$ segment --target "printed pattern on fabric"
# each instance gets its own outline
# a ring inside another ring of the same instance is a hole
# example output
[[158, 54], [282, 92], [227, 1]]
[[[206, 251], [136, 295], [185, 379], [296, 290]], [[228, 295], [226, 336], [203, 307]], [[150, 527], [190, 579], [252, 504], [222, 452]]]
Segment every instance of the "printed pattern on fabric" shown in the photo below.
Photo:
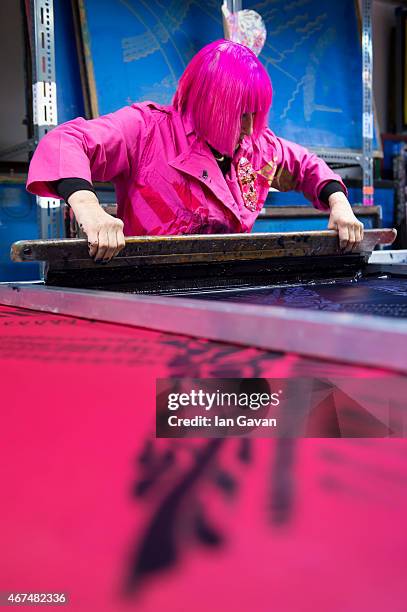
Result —
[[277, 158], [275, 155], [272, 160], [271, 160], [264, 166], [260, 169], [259, 174], [260, 174], [268, 181], [270, 186], [271, 186], [277, 170]]
[[239, 161], [237, 171], [239, 183], [243, 198], [244, 205], [251, 211], [254, 212], [257, 210], [257, 196], [256, 183], [257, 175], [248, 159], [246, 157], [242, 157]]

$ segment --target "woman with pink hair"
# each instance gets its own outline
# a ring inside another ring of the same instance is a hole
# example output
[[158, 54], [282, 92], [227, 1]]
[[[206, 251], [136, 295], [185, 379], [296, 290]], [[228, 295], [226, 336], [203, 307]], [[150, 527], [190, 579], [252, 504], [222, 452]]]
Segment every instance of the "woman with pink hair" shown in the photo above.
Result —
[[[42, 196], [63, 198], [71, 207], [79, 224], [88, 238], [90, 255], [97, 261], [108, 261], [124, 248], [124, 235], [164, 235], [250, 232], [267, 196], [270, 186], [283, 191], [294, 190], [303, 192], [316, 208], [330, 211], [328, 228], [337, 230], [342, 248], [350, 250], [363, 238], [363, 226], [355, 217], [346, 196], [347, 192], [341, 178], [320, 159], [301, 146], [277, 137], [266, 125], [272, 98], [272, 86], [267, 72], [253, 52], [239, 43], [221, 40], [205, 46], [193, 57], [181, 78], [172, 105], [163, 106], [150, 102], [137, 103], [93, 120], [78, 118], [56, 127], [41, 140], [31, 162], [27, 184], [28, 191]], [[110, 181], [115, 185], [118, 208], [118, 219], [108, 215], [99, 204], [93, 185], [93, 181]]]

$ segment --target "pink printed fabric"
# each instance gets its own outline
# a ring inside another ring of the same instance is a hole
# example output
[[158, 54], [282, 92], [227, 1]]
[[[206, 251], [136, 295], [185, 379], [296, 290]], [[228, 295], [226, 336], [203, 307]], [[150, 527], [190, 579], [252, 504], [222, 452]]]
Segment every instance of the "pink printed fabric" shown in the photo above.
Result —
[[[159, 106], [151, 101], [122, 108], [113, 113], [91, 120], [80, 118], [65, 123], [52, 130], [39, 144], [31, 161], [27, 184], [28, 191], [44, 197], [58, 197], [49, 183], [64, 178], [76, 177], [91, 181], [110, 181], [115, 185], [118, 208], [118, 215], [124, 222], [125, 235], [170, 235], [250, 232], [266, 198], [270, 185], [282, 191], [302, 191], [317, 209], [325, 210], [329, 209], [318, 197], [323, 185], [332, 180], [343, 182], [323, 161], [303, 147], [276, 136], [267, 128], [258, 140], [246, 136], [235, 153], [229, 173], [224, 177], [208, 145], [197, 137], [192, 126], [171, 106]], [[238, 173], [242, 158], [248, 161], [254, 172], [255, 180], [250, 190], [255, 193], [255, 205], [245, 199]]]
[[[120, 325], [0, 306], [0, 359], [3, 409], [0, 445], [2, 453], [0, 523], [0, 592], [68, 592], [68, 605], [49, 608], [63, 612], [279, 612], [406, 612], [407, 595], [406, 564], [407, 554], [407, 439], [242, 439], [156, 439], [155, 384], [158, 378], [271, 378], [366, 379], [366, 401], [405, 405], [406, 377], [381, 370], [324, 361]], [[355, 426], [359, 419], [349, 404], [346, 418]], [[332, 422], [332, 405], [323, 404], [326, 420]], [[370, 382], [381, 381], [379, 398]], [[17, 611], [42, 609], [24, 606]], [[74, 382], [61, 387], [61, 379]]]

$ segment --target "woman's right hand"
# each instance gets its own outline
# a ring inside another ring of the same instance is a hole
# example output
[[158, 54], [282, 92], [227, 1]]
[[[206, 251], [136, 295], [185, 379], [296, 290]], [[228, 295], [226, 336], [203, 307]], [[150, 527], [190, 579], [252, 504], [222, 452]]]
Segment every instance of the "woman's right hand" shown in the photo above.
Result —
[[88, 239], [89, 251], [90, 256], [96, 261], [109, 261], [119, 253], [125, 246], [125, 240], [123, 230], [123, 222], [105, 212], [100, 205], [96, 196], [92, 191], [81, 190], [72, 194], [68, 199], [68, 203], [72, 209], [79, 226], [86, 235]]

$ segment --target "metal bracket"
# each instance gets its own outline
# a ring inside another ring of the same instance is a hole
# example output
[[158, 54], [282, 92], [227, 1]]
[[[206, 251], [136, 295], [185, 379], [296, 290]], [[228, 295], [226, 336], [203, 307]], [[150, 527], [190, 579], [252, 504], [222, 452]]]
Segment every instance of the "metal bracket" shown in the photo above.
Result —
[[311, 151], [329, 163], [344, 167], [349, 166], [362, 166], [363, 160], [363, 154], [362, 150], [344, 149], [332, 149], [324, 148], [308, 147], [310, 151]]
[[38, 216], [37, 220], [39, 228], [39, 232], [42, 238], [53, 238], [61, 236], [63, 227], [61, 201], [58, 199], [41, 197], [37, 197], [37, 212]]
[[50, 126], [55, 127], [57, 124], [57, 107], [56, 84], [55, 82], [49, 83], [50, 82], [41, 81], [33, 84], [33, 124], [39, 128], [46, 126]]

